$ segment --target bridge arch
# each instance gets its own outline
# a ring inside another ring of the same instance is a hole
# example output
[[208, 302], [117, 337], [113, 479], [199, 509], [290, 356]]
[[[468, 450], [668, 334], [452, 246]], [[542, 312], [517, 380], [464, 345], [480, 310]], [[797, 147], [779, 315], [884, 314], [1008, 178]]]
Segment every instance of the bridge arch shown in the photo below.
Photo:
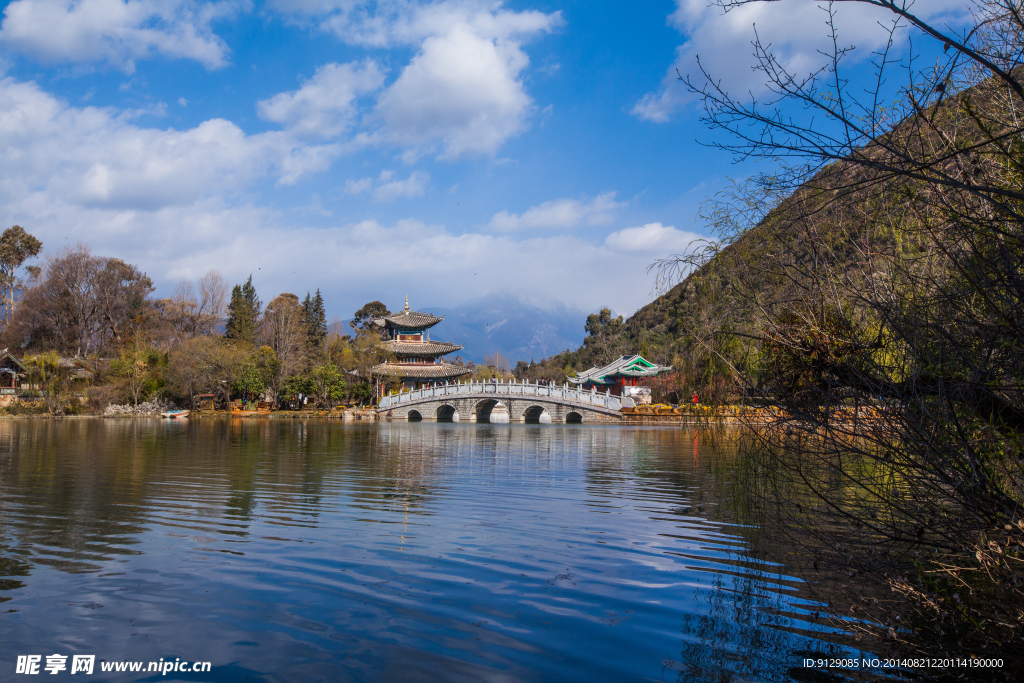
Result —
[[484, 399], [476, 403], [473, 408], [473, 414], [475, 417], [475, 421], [479, 423], [489, 423], [492, 411], [498, 402], [496, 399]]
[[496, 399], [484, 399], [476, 403], [473, 409], [476, 422], [481, 423], [503, 424], [510, 421], [508, 406], [504, 403]]
[[447, 404], [443, 404], [437, 408], [435, 415], [438, 422], [459, 422], [459, 414], [457, 410], [454, 406]]
[[538, 424], [550, 424], [552, 420], [550, 415], [544, 406], [538, 405], [532, 405], [525, 410], [523, 414], [523, 421], [527, 423]]
[[579, 424], [583, 422], [583, 418], [581, 412], [571, 411], [566, 414], [565, 421], [568, 424]]
[[422, 415], [419, 411], [415, 410], [410, 410], [408, 413], [408, 422], [418, 422], [423, 420]]

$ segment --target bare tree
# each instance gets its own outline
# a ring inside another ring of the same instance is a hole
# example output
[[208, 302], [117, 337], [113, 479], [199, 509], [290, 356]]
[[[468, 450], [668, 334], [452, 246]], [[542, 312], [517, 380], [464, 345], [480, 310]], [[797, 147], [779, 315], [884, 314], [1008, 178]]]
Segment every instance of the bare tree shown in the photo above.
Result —
[[114, 258], [100, 259], [102, 266], [96, 276], [95, 295], [98, 320], [95, 332], [90, 334], [97, 350], [111, 341], [121, 344], [124, 340], [124, 329], [139, 316], [148, 314], [150, 305], [148, 297], [153, 290], [152, 281], [135, 266]]
[[303, 322], [303, 311], [297, 295], [290, 293], [282, 293], [268, 304], [259, 322], [257, 338], [260, 344], [268, 346], [273, 350], [280, 364], [279, 376], [275, 382], [275, 387], [279, 386], [281, 379], [286, 378], [303, 370], [306, 359], [306, 329]]
[[495, 351], [494, 353], [485, 355], [483, 361], [484, 365], [491, 367], [500, 375], [503, 376], [509, 372], [511, 368], [510, 361], [499, 352]]
[[125, 326], [149, 308], [148, 296], [152, 290], [152, 281], [134, 266], [117, 259], [95, 257], [84, 243], [67, 248], [48, 258], [38, 282], [26, 291], [8, 332], [9, 336], [20, 345], [53, 348], [67, 355], [88, 355], [105, 349], [111, 342], [120, 343]]
[[177, 284], [170, 300], [168, 315], [178, 332], [180, 338], [192, 338], [199, 335], [199, 303], [197, 299], [193, 282], [182, 278]]
[[[751, 457], [763, 466], [766, 499], [800, 502], [789, 520], [794, 537], [830, 563], [889, 585], [897, 598], [858, 626], [906, 647], [934, 654], [964, 649], [1010, 656], [999, 644], [1018, 641], [1024, 617], [1020, 548], [1024, 546], [1024, 345], [1024, 129], [1021, 60], [1024, 53], [1024, 22], [1018, 0], [977, 0], [972, 25], [958, 33], [921, 21], [906, 0], [839, 0], [824, 7], [834, 51], [821, 69], [805, 76], [790, 73], [759, 38], [753, 41], [757, 65], [772, 94], [766, 102], [732, 97], [702, 62], [704, 80], [683, 79], [704, 100], [706, 124], [726, 135], [714, 145], [741, 157], [777, 161], [777, 171], [741, 188], [707, 212], [724, 220], [723, 240], [709, 242], [694, 255], [672, 257], [657, 264], [664, 278], [688, 274], [686, 282], [707, 325], [697, 343], [731, 370], [741, 391], [774, 408], [775, 422], [756, 426]], [[873, 56], [875, 87], [863, 97], [843, 72], [854, 48], [843, 46], [837, 6], [856, 1], [888, 12], [888, 44]], [[921, 68], [914, 50], [898, 58], [900, 43], [913, 35], [935, 42], [940, 59]], [[718, 0], [726, 11], [760, 0]]]
[[214, 334], [219, 326], [223, 324], [227, 312], [228, 290], [228, 284], [216, 269], [210, 269], [198, 282], [199, 295], [198, 304], [198, 311], [201, 321], [200, 334]]
[[197, 336], [213, 334], [223, 322], [226, 306], [227, 284], [216, 270], [210, 270], [195, 284], [189, 280], [183, 279], [179, 281], [171, 298], [168, 313], [182, 338], [193, 338]]

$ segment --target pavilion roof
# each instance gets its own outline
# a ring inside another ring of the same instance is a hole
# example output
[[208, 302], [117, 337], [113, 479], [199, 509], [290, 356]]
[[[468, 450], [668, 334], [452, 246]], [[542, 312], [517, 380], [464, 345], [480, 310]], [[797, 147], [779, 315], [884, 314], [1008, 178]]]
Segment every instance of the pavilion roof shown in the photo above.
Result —
[[405, 307], [402, 311], [375, 319], [376, 324], [382, 326], [387, 322], [397, 327], [406, 328], [420, 328], [425, 329], [433, 326], [443, 320], [444, 316], [435, 316], [431, 314], [410, 310], [408, 302], [408, 297], [406, 297]]
[[373, 374], [385, 375], [395, 377], [422, 379], [446, 379], [460, 377], [472, 373], [472, 368], [445, 363], [424, 364], [408, 363], [385, 363], [374, 366]]
[[462, 349], [462, 345], [438, 341], [410, 342], [404, 341], [390, 340], [382, 343], [392, 352], [401, 355], [441, 356]]
[[628, 377], [652, 377], [671, 370], [671, 366], [661, 366], [648, 361], [639, 355], [623, 356], [604, 367], [595, 367], [580, 373], [575, 377], [568, 378], [573, 384], [582, 384], [589, 381], [601, 384], [607, 377], [618, 375]]
[[0, 353], [0, 365], [3, 365], [10, 361], [23, 373], [27, 372], [27, 368], [22, 361], [10, 353], [8, 349], [4, 348]]

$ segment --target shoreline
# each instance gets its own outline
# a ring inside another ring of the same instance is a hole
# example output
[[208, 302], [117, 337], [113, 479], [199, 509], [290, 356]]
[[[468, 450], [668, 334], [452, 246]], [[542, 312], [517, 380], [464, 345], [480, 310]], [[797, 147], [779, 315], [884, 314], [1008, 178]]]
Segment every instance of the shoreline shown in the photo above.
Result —
[[264, 418], [277, 419], [297, 419], [304, 418], [337, 419], [352, 421], [377, 421], [376, 411], [372, 409], [348, 409], [344, 411], [281, 411], [267, 412], [247, 411], [192, 411], [187, 418], [165, 418], [158, 414], [119, 414], [113, 415], [91, 414], [78, 414], [59, 416], [47, 414], [12, 415], [0, 415], [0, 420], [38, 420], [99, 419], [103, 420], [122, 419], [151, 419], [166, 420], [214, 418], [222, 418], [227, 417], [239, 419]]
[[[404, 421], [393, 421], [382, 418], [374, 409], [348, 409], [343, 411], [281, 411], [267, 412], [245, 411], [196, 411], [184, 418], [165, 418], [158, 414], [122, 414], [112, 415], [80, 414], [57, 416], [46, 414], [18, 415], [0, 415], [0, 421], [7, 420], [134, 420], [138, 419], [153, 420], [224, 419], [305, 419], [338, 420], [346, 422], [382, 422], [395, 423]], [[646, 426], [669, 425], [692, 426], [712, 423], [730, 425], [740, 425], [745, 423], [739, 418], [734, 416], [709, 416], [679, 414], [675, 415], [623, 415], [621, 419], [586, 423], [591, 424], [633, 426]], [[476, 424], [474, 421], [465, 424]]]

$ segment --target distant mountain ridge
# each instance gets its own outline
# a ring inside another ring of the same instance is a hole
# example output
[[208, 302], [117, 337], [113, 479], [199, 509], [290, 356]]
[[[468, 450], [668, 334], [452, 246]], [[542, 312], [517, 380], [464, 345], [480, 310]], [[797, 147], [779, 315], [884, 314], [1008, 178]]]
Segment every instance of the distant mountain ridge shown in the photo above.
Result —
[[468, 361], [482, 362], [485, 356], [496, 352], [507, 358], [513, 366], [520, 360], [527, 361], [542, 359], [579, 346], [584, 338], [584, 326], [587, 314], [580, 310], [558, 303], [547, 309], [528, 303], [508, 295], [492, 295], [447, 308], [417, 307], [432, 313], [445, 316], [445, 320], [431, 330], [433, 338], [465, 345], [464, 349], [456, 354]]
[[[490, 295], [452, 307], [436, 307], [411, 301], [411, 309], [444, 317], [443, 321], [430, 330], [430, 337], [436, 340], [462, 344], [465, 348], [446, 357], [449, 361], [457, 356], [466, 361], [481, 363], [486, 356], [496, 352], [508, 359], [513, 367], [518, 360], [539, 362], [544, 359], [579, 347], [583, 342], [587, 313], [557, 302], [546, 308], [531, 304], [509, 295]], [[349, 320], [343, 320], [338, 327], [341, 334], [350, 334]]]

